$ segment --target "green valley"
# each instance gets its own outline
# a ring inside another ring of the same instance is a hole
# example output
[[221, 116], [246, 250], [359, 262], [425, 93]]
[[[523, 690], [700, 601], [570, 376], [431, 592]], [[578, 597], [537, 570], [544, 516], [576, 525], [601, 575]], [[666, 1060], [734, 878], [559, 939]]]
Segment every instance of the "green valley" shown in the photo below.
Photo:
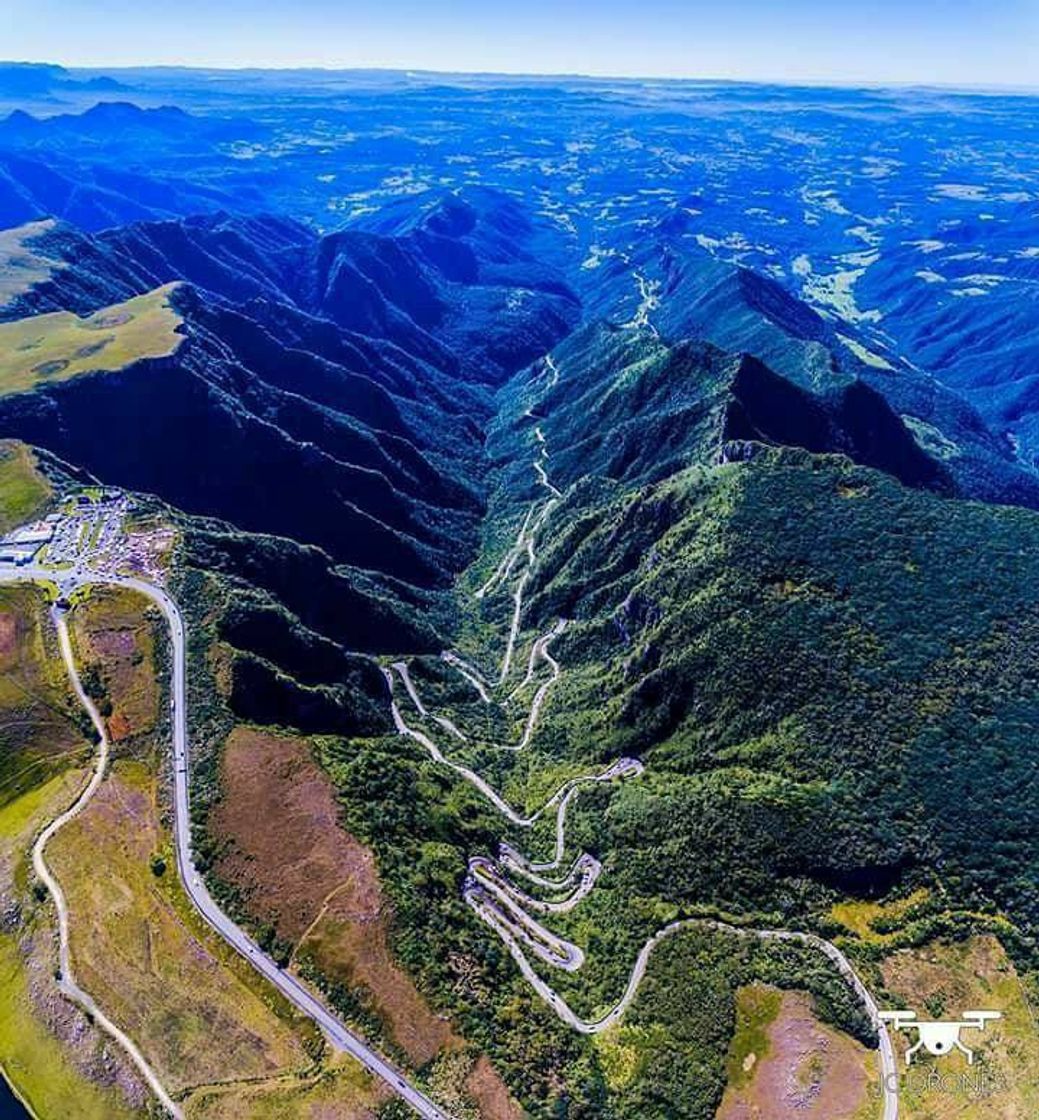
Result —
[[[1034, 1113], [1039, 970], [1039, 803], [1034, 742], [1039, 718], [1039, 490], [1027, 358], [1034, 341], [1009, 290], [1034, 283], [1028, 214], [978, 122], [1013, 120], [1022, 168], [1029, 141], [1013, 105], [855, 92], [566, 84], [311, 74], [170, 75], [128, 75], [148, 96], [0, 120], [0, 430], [0, 1065], [40, 1120], [89, 1117], [515, 1120], [1026, 1120]], [[950, 140], [987, 161], [991, 193], [965, 185]], [[93, 95], [50, 70], [14, 74], [64, 97]], [[862, 161], [890, 139], [897, 124], [899, 160]], [[841, 160], [817, 140], [837, 123]], [[490, 104], [498, 124], [473, 138]]]

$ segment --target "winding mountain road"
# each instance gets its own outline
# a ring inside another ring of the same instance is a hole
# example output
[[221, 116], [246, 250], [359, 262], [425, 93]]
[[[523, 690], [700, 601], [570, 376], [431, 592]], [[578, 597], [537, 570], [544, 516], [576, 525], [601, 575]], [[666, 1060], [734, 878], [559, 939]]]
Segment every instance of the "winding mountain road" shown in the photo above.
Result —
[[[416, 690], [405, 662], [399, 661], [383, 671], [389, 689], [392, 715], [397, 731], [423, 745], [435, 762], [449, 767], [473, 785], [512, 823], [528, 829], [552, 807], [557, 805], [555, 847], [550, 861], [535, 863], [504, 842], [496, 861], [483, 856], [472, 856], [462, 894], [468, 906], [502, 939], [526, 980], [564, 1023], [581, 1034], [597, 1034], [620, 1021], [636, 995], [654, 950], [660, 942], [686, 929], [701, 928], [771, 942], [797, 942], [825, 954], [855, 993], [877, 1035], [882, 1076], [883, 1120], [898, 1120], [898, 1077], [892, 1045], [878, 1006], [844, 954], [834, 944], [813, 934], [784, 930], [756, 930], [707, 919], [684, 919], [669, 923], [649, 938], [640, 950], [619, 1001], [603, 1016], [594, 1020], [582, 1020], [532, 966], [523, 946], [546, 965], [573, 973], [583, 966], [585, 955], [581, 947], [553, 933], [528, 912], [563, 913], [573, 908], [592, 890], [603, 868], [589, 852], [579, 857], [563, 880], [548, 880], [539, 873], [558, 871], [566, 849], [565, 825], [567, 805], [583, 784], [640, 774], [643, 768], [639, 760], [623, 758], [601, 774], [572, 779], [562, 785], [542, 808], [528, 817], [518, 813], [474, 770], [448, 759], [429, 735], [406, 722], [394, 696], [394, 674], [399, 677], [419, 717], [436, 722], [464, 744], [469, 738], [451, 720], [430, 713]], [[522, 553], [527, 552], [527, 564], [518, 577], [512, 594], [513, 608], [499, 680], [495, 683], [451, 650], [441, 656], [477, 689], [485, 704], [495, 703], [491, 692], [507, 682], [518, 634], [525, 590], [536, 561], [536, 534], [562, 494], [550, 481], [543, 465], [549, 456], [543, 431], [539, 425], [533, 430], [538, 452], [532, 464], [539, 482], [551, 494], [535, 517], [536, 503], [527, 508], [516, 541], [475, 596], [479, 601], [510, 578]], [[531, 743], [546, 695], [562, 671], [547, 650], [548, 643], [563, 627], [562, 619], [555, 628], [532, 644], [525, 678], [509, 699], [531, 682], [538, 657], [549, 664], [553, 675], [537, 691], [519, 744], [505, 749], [520, 750]], [[554, 903], [538, 900], [508, 881], [504, 867], [551, 891], [574, 887], [567, 897]], [[653, 284], [637, 275], [642, 302], [634, 322], [646, 323], [657, 298]], [[548, 358], [554, 382], [559, 371]]]
[[[402, 1073], [351, 1031], [301, 982], [280, 967], [220, 909], [206, 888], [194, 864], [191, 850], [185, 635], [182, 616], [174, 600], [163, 588], [136, 578], [82, 569], [53, 569], [32, 565], [17, 567], [0, 564], [0, 581], [56, 584], [62, 597], [67, 597], [78, 588], [91, 585], [111, 585], [132, 589], [149, 599], [163, 612], [170, 630], [173, 658], [171, 690], [173, 734], [174, 828], [177, 867], [187, 895], [202, 918], [296, 1007], [317, 1024], [335, 1047], [352, 1055], [370, 1072], [381, 1079], [419, 1115], [429, 1120], [451, 1120], [451, 1116], [408, 1082]], [[62, 973], [67, 977], [67, 910], [60, 888], [42, 860], [42, 849], [53, 833], [82, 809], [102, 779], [107, 758], [107, 739], [101, 738], [105, 746], [91, 782], [74, 806], [43, 831], [34, 851], [34, 866], [59, 904], [59, 928], [62, 932]], [[88, 995], [67, 981], [62, 987], [75, 1001], [91, 1011], [106, 1031], [121, 1043], [147, 1079], [168, 1114], [179, 1118], [182, 1114], [154, 1076], [149, 1077], [147, 1064], [132, 1042], [102, 1015]], [[103, 723], [79, 685], [78, 677], [71, 675], [78, 694], [103, 736]], [[65, 663], [74, 670], [69, 645]], [[41, 858], [36, 866], [36, 850]]]
[[[756, 930], [707, 919], [690, 918], [671, 922], [650, 937], [639, 952], [620, 999], [606, 1014], [595, 1020], [581, 1019], [531, 965], [523, 946], [549, 966], [576, 973], [584, 963], [583, 949], [553, 933], [527, 911], [563, 914], [577, 905], [593, 888], [603, 869], [598, 860], [584, 852], [561, 879], [549, 879], [543, 873], [559, 873], [566, 850], [566, 813], [571, 800], [586, 785], [638, 776], [644, 769], [639, 759], [620, 758], [602, 772], [566, 780], [539, 810], [527, 815], [515, 809], [475, 771], [446, 757], [432, 737], [406, 722], [393, 691], [398, 678], [420, 718], [430, 719], [463, 744], [469, 737], [448, 718], [428, 712], [411, 678], [406, 661], [381, 667], [389, 692], [392, 717], [397, 731], [421, 745], [435, 762], [450, 768], [481, 792], [510, 823], [529, 829], [555, 808], [555, 839], [550, 859], [535, 863], [504, 842], [496, 861], [480, 856], [471, 858], [463, 892], [466, 902], [505, 944], [526, 980], [567, 1026], [584, 1035], [597, 1034], [620, 1021], [636, 995], [656, 945], [679, 932], [697, 927], [764, 941], [801, 943], [826, 955], [857, 996], [877, 1034], [883, 1084], [883, 1120], [898, 1120], [898, 1080], [893, 1048], [876, 1003], [841, 949], [817, 935], [787, 930]], [[451, 1119], [376, 1052], [344, 1026], [314, 994], [267, 956], [213, 901], [193, 863], [191, 848], [184, 623], [177, 605], [163, 588], [135, 578], [75, 568], [68, 570], [0, 565], [0, 580], [56, 583], [64, 596], [88, 584], [111, 584], [135, 590], [159, 606], [169, 625], [173, 649], [172, 697], [175, 834], [178, 870], [189, 898], [205, 921], [256, 968], [299, 1010], [314, 1020], [337, 1047], [351, 1054], [427, 1120]], [[89, 996], [75, 985], [68, 964], [68, 912], [60, 887], [42, 859], [47, 840], [84, 808], [103, 778], [109, 750], [102, 721], [80, 686], [64, 621], [59, 611], [55, 618], [70, 679], [101, 737], [98, 765], [78, 801], [41, 833], [32, 853], [35, 869], [55, 899], [59, 916], [63, 992], [95, 1016], [99, 1024], [125, 1048], [170, 1116], [182, 1116], [132, 1041], [101, 1014]], [[488, 705], [496, 702], [491, 693], [508, 682], [519, 630], [525, 589], [536, 562], [536, 535], [562, 495], [549, 479], [543, 465], [548, 453], [540, 426], [534, 430], [539, 451], [533, 465], [539, 484], [550, 493], [546, 501], [529, 506], [514, 542], [475, 597], [480, 600], [509, 579], [524, 552], [527, 560], [512, 592], [512, 614], [498, 680], [494, 682], [451, 650], [442, 654]], [[497, 746], [516, 751], [524, 749], [533, 738], [545, 699], [562, 672], [547, 646], [566, 624], [563, 620], [532, 643], [525, 676], [508, 700], [532, 682], [538, 659], [548, 664], [552, 677], [537, 688], [519, 744]], [[557, 902], [537, 900], [508, 880], [506, 868], [548, 891], [571, 891]], [[641, 316], [647, 318], [655, 297], [654, 288], [640, 276]], [[555, 384], [560, 373], [549, 355], [544, 363]]]

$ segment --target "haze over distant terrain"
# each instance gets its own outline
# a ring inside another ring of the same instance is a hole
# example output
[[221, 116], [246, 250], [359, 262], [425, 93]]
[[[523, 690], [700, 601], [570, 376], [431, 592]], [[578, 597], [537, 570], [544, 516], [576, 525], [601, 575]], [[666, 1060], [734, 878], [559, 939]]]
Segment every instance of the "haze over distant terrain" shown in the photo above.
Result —
[[[1036, 756], [1039, 581], [1039, 97], [1024, 93], [382, 71], [245, 70], [1, 64], [0, 69], [0, 980], [0, 1065], [41, 1120], [171, 1117], [510, 1120], [937, 1120], [1038, 1115], [1039, 828]], [[922, 1055], [880, 1013], [911, 1008], [933, 1019], [986, 1011], [963, 1035], [979, 1057]], [[903, 3], [884, 26], [897, 67], [902, 34], [934, 35], [935, 77], [954, 41], [919, 5]], [[977, 79], [1021, 12], [995, 3], [976, 49]], [[631, 32], [631, 9], [604, 4], [585, 46]], [[537, 3], [511, 26], [517, 52], [548, 17]], [[276, 28], [262, 4], [240, 25], [244, 44]], [[997, 1090], [979, 1100], [955, 1087], [981, 1068]], [[943, 1097], [929, 1097], [913, 1078], [941, 1062]], [[746, 35], [752, 53], [776, 25], [765, 7]], [[862, 58], [877, 30], [856, 38], [861, 11], [840, 26]], [[557, 40], [574, 41], [572, 8], [555, 5]], [[690, 16], [673, 6], [649, 30], [658, 38]], [[981, 9], [957, 1], [957, 35], [968, 34]], [[135, 5], [125, 18], [165, 28], [156, 6]], [[788, 8], [785, 44], [816, 8]], [[224, 25], [214, 17], [208, 49], [224, 61]]]
[[939, 83], [958, 86], [1034, 86], [1039, 33], [1039, 12], [1029, 0], [873, 0], [855, 5], [835, 5], [827, 0], [742, 0], [728, 5], [705, 0], [649, 0], [637, 5], [619, 0], [543, 0], [490, 4], [470, 0], [300, 0], [288, 7], [277, 0], [226, 0], [218, 6], [195, 0], [177, 3], [109, 1], [100, 6], [80, 0], [10, 0], [3, 52], [10, 58], [53, 58], [71, 65], [130, 66], [146, 63], [176, 66], [390, 68], [453, 71], [794, 81]]

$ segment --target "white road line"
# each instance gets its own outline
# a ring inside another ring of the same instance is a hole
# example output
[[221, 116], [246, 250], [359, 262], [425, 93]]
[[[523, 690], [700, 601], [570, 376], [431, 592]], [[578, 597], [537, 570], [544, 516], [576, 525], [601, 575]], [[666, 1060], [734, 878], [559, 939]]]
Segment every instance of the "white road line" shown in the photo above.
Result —
[[[643, 772], [640, 761], [623, 758], [601, 775], [576, 779], [562, 785], [540, 811], [527, 818], [520, 815], [472, 769], [449, 761], [430, 737], [406, 724], [393, 697], [393, 673], [382, 669], [390, 691], [392, 715], [398, 731], [420, 743], [437, 763], [448, 766], [478, 788], [512, 824], [530, 828], [551, 806], [557, 805], [555, 842], [552, 860], [536, 863], [502, 842], [497, 865], [507, 867], [549, 891], [573, 888], [566, 898], [555, 902], [536, 899], [510, 882], [493, 860], [479, 856], [471, 858], [462, 897], [477, 915], [503, 940], [525, 978], [565, 1023], [583, 1034], [595, 1034], [619, 1021], [636, 995], [655, 945], [678, 931], [699, 926], [767, 940], [799, 941], [827, 955], [856, 993], [877, 1033], [884, 1087], [883, 1120], [897, 1120], [898, 1102], [897, 1074], [889, 1035], [871, 996], [840, 949], [818, 936], [791, 931], [751, 930], [709, 920], [691, 919], [670, 923], [651, 937], [640, 951], [620, 1000], [604, 1017], [591, 1021], [580, 1019], [532, 967], [520, 943], [548, 965], [572, 972], [581, 968], [585, 957], [579, 946], [554, 934], [528, 912], [563, 913], [577, 905], [593, 888], [603, 868], [588, 852], [577, 859], [563, 879], [551, 880], [540, 873], [559, 869], [565, 852], [565, 818], [570, 800], [584, 782], [609, 780]], [[531, 525], [534, 505], [529, 508], [507, 564], [501, 563], [490, 584], [506, 580], [525, 545], [529, 560], [513, 592], [513, 610], [498, 685], [504, 685], [511, 667], [526, 585], [536, 561], [535, 538], [560, 492], [552, 485], [539, 458], [532, 462], [540, 483], [553, 493]], [[510, 700], [532, 680], [538, 658], [547, 661], [553, 675], [537, 692], [519, 746], [504, 748], [518, 750], [529, 744], [546, 692], [560, 675], [561, 669], [546, 647], [564, 623], [560, 621], [554, 629], [533, 642], [524, 679], [510, 695]], [[634, 319], [624, 326], [656, 328], [649, 322], [648, 313], [657, 306], [657, 284], [635, 274], [642, 301]], [[452, 664], [478, 689], [485, 703], [491, 703], [491, 694], [481, 675], [454, 653], [444, 653], [444, 660]], [[405, 664], [394, 664], [420, 716], [427, 714], [410, 681]], [[432, 718], [465, 742], [466, 735], [441, 716]], [[548, 456], [544, 435], [539, 425], [533, 430], [543, 459]], [[553, 371], [553, 385], [559, 376], [550, 356], [546, 356], [546, 368]], [[487, 584], [475, 596], [483, 598]]]
[[514, 544], [502, 559], [491, 576], [475, 594], [476, 599], [482, 599], [499, 583], [508, 578], [512, 567], [523, 548], [523, 544], [530, 521], [534, 511], [532, 506], [527, 511]]
[[194, 864], [191, 847], [185, 636], [181, 612], [165, 589], [139, 579], [86, 570], [54, 570], [33, 566], [18, 568], [0, 565], [0, 581], [57, 583], [63, 595], [90, 584], [122, 586], [139, 592], [160, 608], [169, 625], [173, 650], [172, 684], [173, 726], [174, 826], [177, 867], [186, 893], [202, 918], [299, 1010], [317, 1023], [334, 1046], [350, 1054], [386, 1084], [425, 1120], [451, 1120], [450, 1116], [405, 1079], [403, 1074], [349, 1029], [297, 977], [282, 969], [220, 909], [208, 892]]
[[532, 465], [538, 477], [540, 484], [546, 487], [555, 497], [562, 497], [562, 492], [550, 482], [543, 466], [541, 462], [535, 460]]
[[590, 861], [583, 865], [581, 872], [570, 892], [565, 898], [553, 901], [547, 901], [535, 898], [508, 881], [500, 872], [495, 861], [483, 856], [472, 857], [468, 863], [469, 874], [475, 879], [494, 884], [496, 890], [504, 891], [517, 903], [537, 912], [549, 914], [567, 914], [592, 890], [602, 871], [601, 862], [586, 854], [582, 858]]
[[456, 668], [465, 679], [476, 689], [484, 703], [490, 704], [492, 699], [484, 681], [478, 671], [451, 651], [446, 651], [441, 654], [442, 660]]

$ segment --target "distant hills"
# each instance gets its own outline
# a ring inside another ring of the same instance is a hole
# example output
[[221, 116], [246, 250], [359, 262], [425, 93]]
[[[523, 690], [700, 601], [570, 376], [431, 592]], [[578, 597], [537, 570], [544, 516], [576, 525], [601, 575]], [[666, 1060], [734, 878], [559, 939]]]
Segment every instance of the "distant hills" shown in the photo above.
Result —
[[[11, 435], [49, 449], [110, 482], [156, 494], [189, 513], [220, 517], [248, 530], [274, 533], [322, 546], [336, 559], [425, 586], [441, 584], [468, 561], [481, 508], [481, 419], [489, 415], [492, 388], [547, 350], [570, 328], [579, 313], [576, 297], [522, 247], [532, 230], [510, 203], [499, 202], [520, 241], [503, 238], [498, 219], [452, 201], [403, 237], [351, 232], [322, 239], [293, 221], [219, 217], [126, 227], [93, 237], [62, 226], [47, 228], [26, 243], [37, 260], [52, 261], [54, 269], [9, 299], [1, 314], [10, 320], [61, 309], [87, 315], [175, 280], [182, 281], [170, 301], [182, 321], [183, 344], [169, 358], [130, 360], [121, 371], [37, 384], [32, 391], [0, 397], [0, 427]], [[98, 439], [99, 417], [118, 438]]]
[[121, 91], [128, 87], [110, 76], [102, 75], [84, 79], [75, 77], [67, 68], [56, 64], [46, 63], [0, 61], [0, 98], [33, 98], [63, 92], [82, 92], [99, 93]]
[[[84, 316], [177, 280], [173, 301], [187, 342], [169, 359], [133, 363], [120, 373], [38, 386], [32, 394], [0, 399], [0, 422], [7, 433], [45, 447], [113, 482], [156, 493], [180, 508], [320, 545], [340, 560], [433, 587], [463, 566], [481, 513], [482, 431], [493, 412], [491, 392], [570, 335], [557, 352], [558, 384], [545, 396], [567, 479], [595, 470], [617, 478], [658, 478], [689, 463], [715, 463], [759, 442], [844, 454], [908, 483], [942, 493], [1039, 507], [1039, 478], [963, 399], [896, 357], [871, 352], [854, 325], [836, 326], [771, 280], [668, 238], [649, 239], [637, 260], [609, 262], [582, 301], [555, 265], [563, 235], [531, 221], [517, 201], [477, 189], [401, 205], [358, 229], [324, 236], [288, 218], [221, 215], [124, 225], [91, 236], [65, 224], [31, 227], [17, 251], [31, 253], [37, 271], [0, 306], [0, 319], [68, 309]], [[95, 416], [110, 416], [124, 435], [114, 442], [95, 439]], [[627, 321], [637, 280], [645, 296], [645, 322]], [[245, 482], [263, 476], [262, 490]]]
[[[1039, 477], [1033, 457], [1032, 201], [1003, 198], [1023, 172], [991, 157], [987, 129], [1020, 139], [1032, 126], [1012, 103], [938, 109], [924, 95], [661, 87], [440, 85], [252, 74], [226, 95], [200, 77], [137, 73], [134, 93], [80, 113], [47, 92], [0, 125], [0, 433], [12, 488], [45, 495], [74, 477], [134, 490], [138, 515], [175, 528], [169, 582], [187, 616], [198, 857], [208, 867], [226, 842], [205, 818], [223, 790], [217, 758], [236, 722], [304, 734], [353, 836], [373, 849], [394, 929], [393, 957], [437, 1010], [492, 1059], [530, 1115], [709, 1120], [717, 1114], [739, 986], [760, 980], [815, 992], [819, 1016], [870, 1041], [869, 1025], [821, 954], [781, 944], [738, 951], [706, 929], [662, 944], [622, 1025], [593, 1042], [564, 1029], [461, 899], [467, 861], [506, 840], [549, 853], [551, 823], [512, 830], [471, 784], [395, 732], [379, 658], [405, 658], [428, 709], [397, 688], [408, 718], [517, 806], [539, 807], [560, 784], [630, 756], [645, 766], [636, 778], [568, 798], [566, 861], [585, 850], [603, 870], [579, 909], [545, 908], [545, 921], [587, 951], [589, 967], [554, 981], [581, 1015], [612, 1006], [645, 939], [670, 920], [707, 917], [840, 938], [881, 995], [880, 957], [945, 936], [998, 935], [1023, 973], [1037, 970], [1035, 751]], [[494, 705], [441, 658], [449, 647], [496, 679], [511, 634], [512, 672]], [[986, 186], [946, 180], [973, 150], [988, 152]], [[368, 1032], [366, 997], [343, 985], [329, 995]], [[68, 77], [50, 72], [22, 78], [52, 92]], [[524, 732], [532, 736], [522, 753], [491, 746]]]

